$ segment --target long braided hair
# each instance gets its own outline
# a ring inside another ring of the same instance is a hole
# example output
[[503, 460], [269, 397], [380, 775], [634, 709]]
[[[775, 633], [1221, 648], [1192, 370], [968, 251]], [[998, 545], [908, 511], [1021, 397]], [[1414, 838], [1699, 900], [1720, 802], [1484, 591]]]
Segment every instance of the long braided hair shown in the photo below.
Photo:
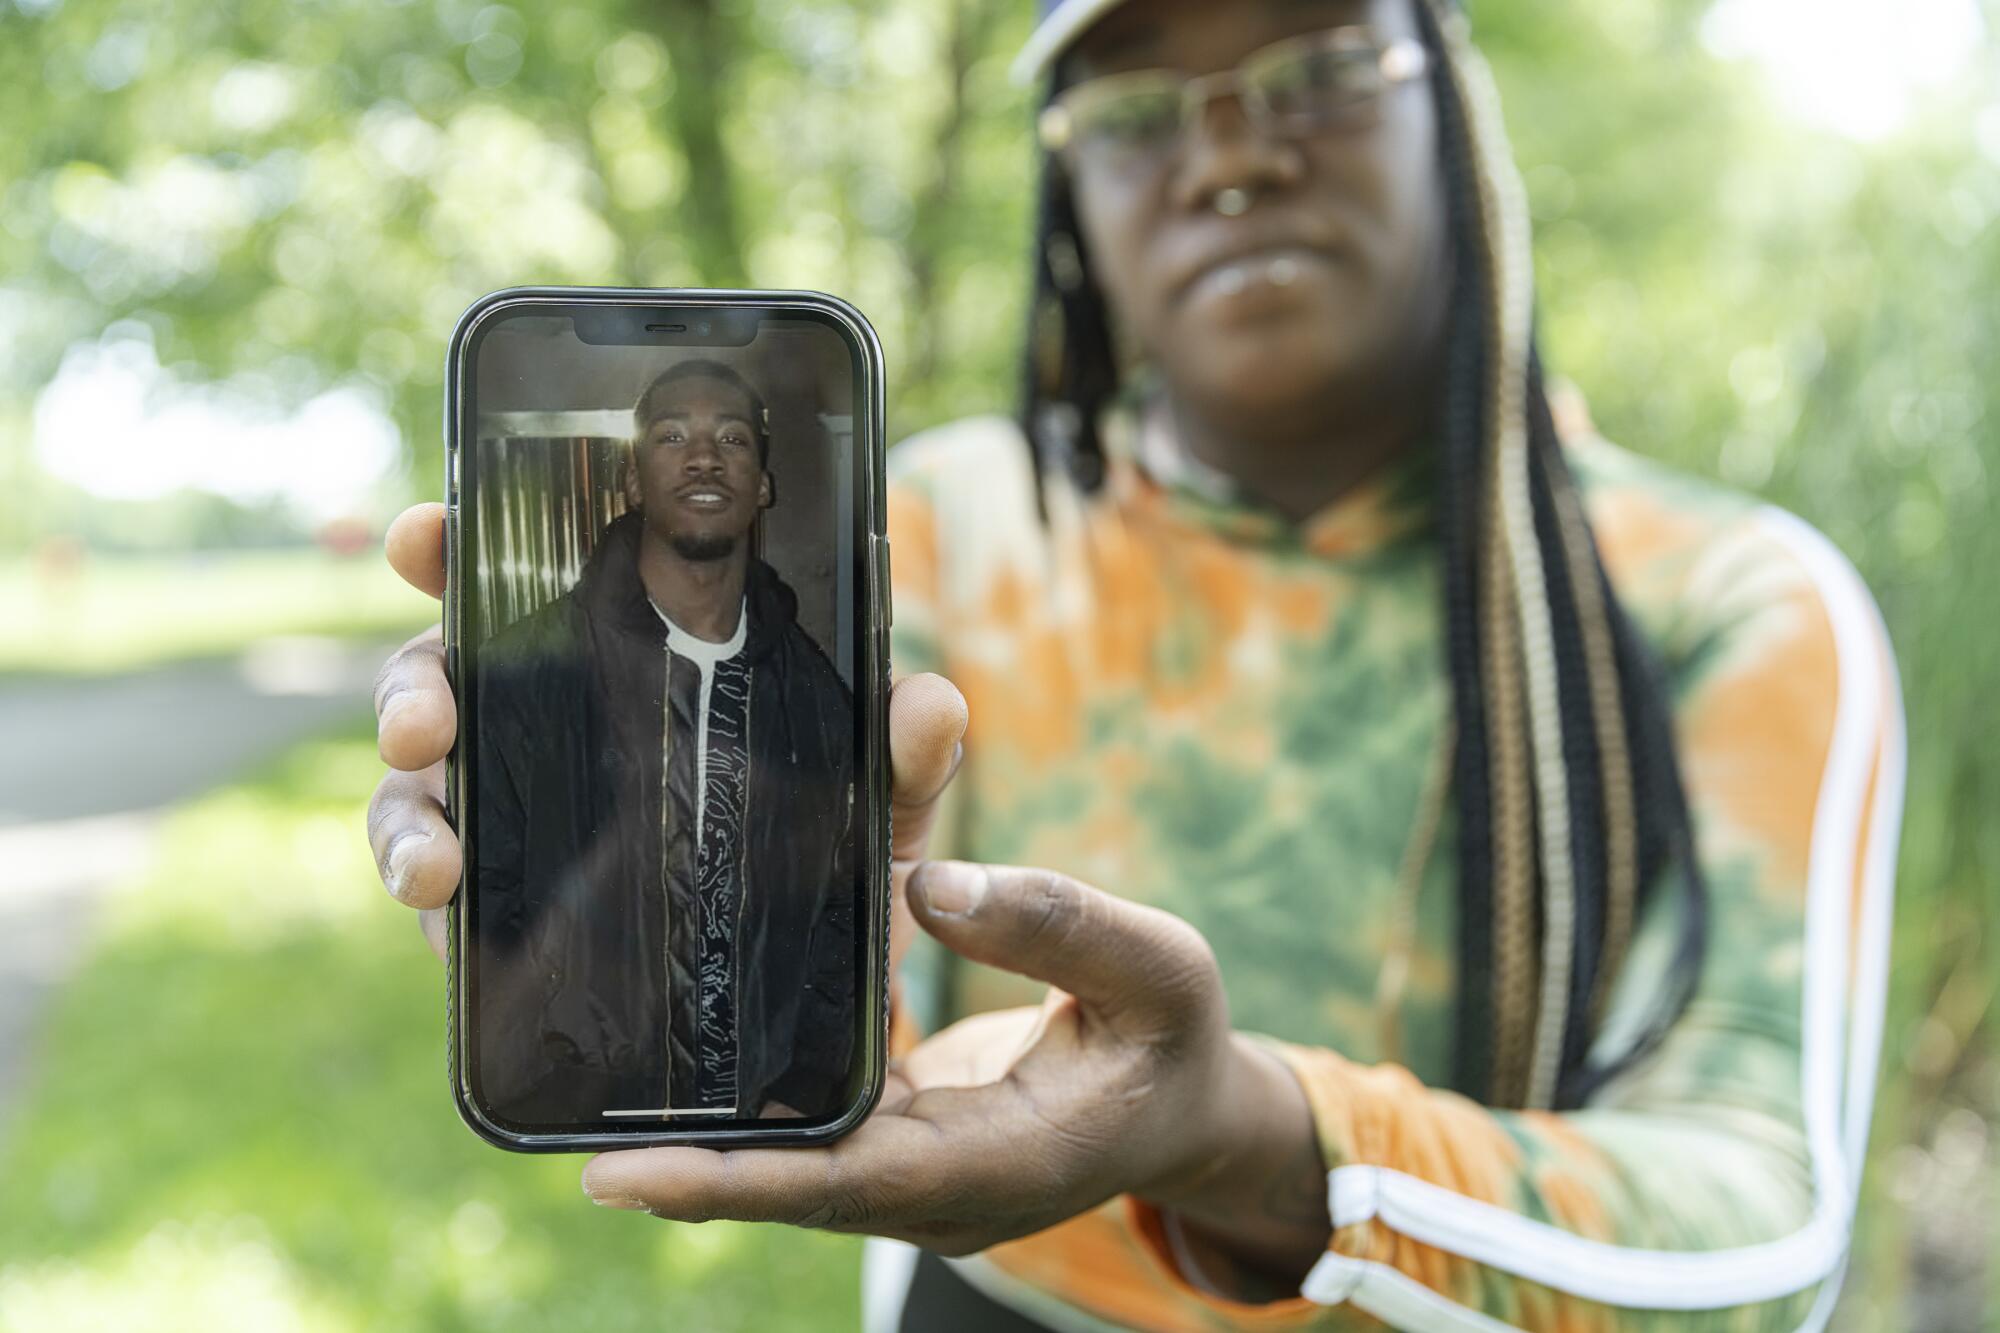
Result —
[[[1458, 987], [1454, 1087], [1495, 1106], [1572, 1107], [1655, 1047], [1689, 1002], [1705, 952], [1705, 885], [1695, 857], [1664, 680], [1609, 583], [1557, 436], [1534, 340], [1526, 213], [1488, 73], [1448, 0], [1416, 0], [1421, 37], [1429, 50], [1453, 262], [1442, 388], [1431, 435], [1440, 457], [1438, 508], [1453, 735], [1451, 786], [1458, 832]], [[1105, 475], [1099, 415], [1122, 391], [1111, 316], [1093, 275], [1061, 164], [1043, 155], [1019, 422], [1032, 450], [1040, 498], [1057, 476], [1091, 492]], [[1675, 952], [1634, 1032], [1608, 1056], [1592, 1048], [1640, 913], [1673, 870], [1683, 888]], [[1046, 98], [1060, 92], [1060, 67], [1047, 83]]]

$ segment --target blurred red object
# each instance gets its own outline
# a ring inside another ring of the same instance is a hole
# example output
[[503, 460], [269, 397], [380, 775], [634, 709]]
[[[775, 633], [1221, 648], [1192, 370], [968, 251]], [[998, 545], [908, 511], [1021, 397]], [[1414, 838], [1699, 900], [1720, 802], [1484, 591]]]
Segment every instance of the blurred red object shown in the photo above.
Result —
[[44, 588], [54, 591], [72, 586], [81, 573], [88, 553], [81, 539], [68, 535], [52, 535], [41, 540], [34, 549], [32, 563], [35, 582]]
[[375, 538], [370, 525], [361, 518], [349, 516], [330, 520], [320, 526], [316, 534], [317, 543], [330, 553], [341, 556], [354, 556], [373, 548]]

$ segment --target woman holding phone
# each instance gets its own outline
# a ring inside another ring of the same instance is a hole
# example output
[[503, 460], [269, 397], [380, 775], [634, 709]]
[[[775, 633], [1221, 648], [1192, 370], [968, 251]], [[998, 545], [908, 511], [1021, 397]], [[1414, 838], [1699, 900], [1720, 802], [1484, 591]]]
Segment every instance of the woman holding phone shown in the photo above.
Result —
[[[891, 703], [899, 979], [891, 1089], [867, 1124], [825, 1150], [654, 1148], [593, 1158], [583, 1183], [596, 1201], [670, 1218], [771, 1220], [890, 1238], [869, 1248], [870, 1326], [911, 1329], [1346, 1327], [1820, 1327], [1844, 1265], [1872, 1097], [1903, 766], [1895, 669], [1872, 600], [1844, 559], [1799, 519], [1616, 450], [1550, 401], [1534, 341], [1526, 213], [1489, 82], [1461, 15], [1445, 0], [1048, 0], [1015, 74], [1046, 82], [1036, 130], [1045, 149], [1021, 411], [927, 430], [890, 454], [897, 685]], [[384, 877], [437, 941], [459, 860], [439, 803], [453, 711], [434, 637], [392, 658], [377, 693], [387, 777], [370, 814]], [[390, 561], [419, 587], [441, 587], [438, 507], [418, 506], [390, 531]]]

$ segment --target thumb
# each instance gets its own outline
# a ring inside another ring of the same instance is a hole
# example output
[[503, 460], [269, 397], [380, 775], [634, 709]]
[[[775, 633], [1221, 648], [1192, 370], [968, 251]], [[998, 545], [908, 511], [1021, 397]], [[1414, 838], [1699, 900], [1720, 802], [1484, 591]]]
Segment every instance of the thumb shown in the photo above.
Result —
[[1070, 994], [1102, 1020], [1140, 1032], [1179, 1026], [1222, 1003], [1221, 983], [1211, 948], [1195, 928], [1175, 915], [1113, 896], [1053, 871], [930, 860], [919, 867], [909, 883], [908, 903], [919, 924], [953, 951], [969, 959], [1049, 983]]
[[383, 539], [388, 562], [406, 582], [433, 597], [441, 597], [446, 587], [443, 544], [446, 507], [442, 503], [429, 502], [410, 506], [393, 520]]

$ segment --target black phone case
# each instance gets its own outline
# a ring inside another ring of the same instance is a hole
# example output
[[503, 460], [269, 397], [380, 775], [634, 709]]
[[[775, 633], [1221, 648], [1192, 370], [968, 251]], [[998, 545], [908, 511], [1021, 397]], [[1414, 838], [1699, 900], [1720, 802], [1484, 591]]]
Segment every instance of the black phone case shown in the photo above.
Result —
[[[857, 859], [866, 876], [865, 929], [857, 1054], [865, 1073], [858, 1098], [831, 1118], [705, 1129], [696, 1124], [605, 1132], [521, 1133], [494, 1123], [474, 1101], [467, 1033], [464, 890], [454, 896], [448, 908], [447, 991], [447, 1070], [457, 1111], [471, 1130], [493, 1145], [516, 1152], [583, 1152], [672, 1144], [724, 1147], [807, 1146], [835, 1141], [863, 1121], [881, 1097], [886, 1070], [889, 1019], [890, 821], [887, 718], [890, 676], [888, 642], [890, 620], [889, 551], [885, 525], [883, 356], [878, 337], [866, 318], [849, 303], [827, 293], [790, 289], [520, 287], [491, 292], [468, 307], [454, 328], [447, 351], [445, 405], [446, 582], [443, 628], [447, 675], [458, 699], [460, 736], [469, 723], [459, 682], [464, 596], [460, 581], [465, 565], [460, 545], [460, 453], [469, 436], [467, 347], [483, 321], [504, 310], [537, 305], [632, 307], [732, 306], [774, 310], [811, 310], [832, 316], [850, 337], [863, 384], [854, 404], [866, 423], [858, 492], [863, 498], [866, 559], [856, 586], [863, 590], [865, 633], [858, 636], [857, 703], [866, 710], [856, 795], [867, 804], [857, 832], [863, 843]], [[447, 759], [447, 818], [464, 838], [463, 775], [456, 747]]]

